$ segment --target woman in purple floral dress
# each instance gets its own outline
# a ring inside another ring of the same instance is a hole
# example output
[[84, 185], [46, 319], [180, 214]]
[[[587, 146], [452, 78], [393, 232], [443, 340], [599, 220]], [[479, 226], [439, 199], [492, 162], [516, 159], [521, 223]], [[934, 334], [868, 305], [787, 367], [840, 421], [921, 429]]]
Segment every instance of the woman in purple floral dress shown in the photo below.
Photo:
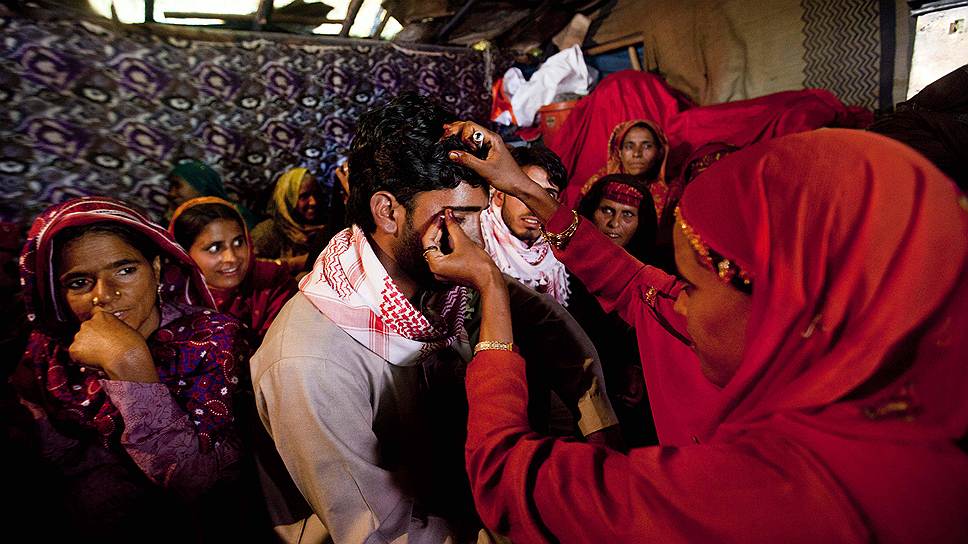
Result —
[[169, 534], [195, 541], [221, 531], [211, 529], [214, 497], [238, 478], [242, 457], [234, 401], [250, 353], [239, 321], [213, 311], [214, 303], [191, 259], [170, 239], [168, 232], [125, 204], [109, 198], [87, 197], [52, 206], [35, 220], [20, 260], [23, 286], [33, 330], [25, 355], [11, 380], [22, 404], [34, 418], [33, 433], [41, 454], [64, 487], [50, 492], [51, 501], [63, 499], [73, 531], [103, 540], [153, 540]]

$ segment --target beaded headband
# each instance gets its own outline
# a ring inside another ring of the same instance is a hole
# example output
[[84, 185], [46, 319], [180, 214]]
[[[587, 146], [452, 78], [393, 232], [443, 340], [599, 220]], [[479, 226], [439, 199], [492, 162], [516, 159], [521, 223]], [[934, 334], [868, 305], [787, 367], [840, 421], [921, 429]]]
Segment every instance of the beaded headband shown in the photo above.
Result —
[[751, 279], [748, 274], [737, 265], [710, 248], [690, 225], [684, 221], [679, 207], [677, 206], [674, 211], [676, 220], [686, 238], [697, 255], [703, 266], [717, 274], [721, 281], [732, 285], [741, 291], [747, 293], [752, 293]]
[[611, 181], [607, 182], [603, 190], [602, 198], [612, 200], [629, 206], [638, 207], [640, 206], [644, 196], [640, 191], [628, 184]]

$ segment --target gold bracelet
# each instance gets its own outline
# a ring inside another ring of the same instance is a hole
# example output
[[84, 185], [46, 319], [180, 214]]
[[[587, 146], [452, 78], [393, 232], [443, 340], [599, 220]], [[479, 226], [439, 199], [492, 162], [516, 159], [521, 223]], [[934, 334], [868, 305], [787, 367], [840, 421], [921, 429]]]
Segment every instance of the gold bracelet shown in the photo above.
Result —
[[475, 346], [473, 350], [474, 355], [476, 356], [478, 352], [488, 350], [513, 351], [513, 342], [485, 341], [480, 341]]
[[546, 230], [543, 225], [539, 225], [540, 234], [552, 245], [559, 250], [563, 250], [577, 230], [579, 223], [579, 216], [576, 210], [571, 210], [574, 217], [572, 222], [565, 230], [560, 233], [553, 233]]

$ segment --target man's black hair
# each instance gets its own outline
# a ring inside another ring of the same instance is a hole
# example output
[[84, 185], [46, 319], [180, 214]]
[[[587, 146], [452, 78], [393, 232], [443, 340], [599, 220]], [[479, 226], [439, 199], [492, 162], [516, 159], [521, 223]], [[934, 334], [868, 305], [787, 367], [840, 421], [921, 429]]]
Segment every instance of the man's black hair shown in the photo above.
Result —
[[541, 168], [547, 173], [549, 181], [560, 191], [564, 190], [568, 181], [568, 177], [566, 169], [560, 159], [553, 151], [542, 145], [537, 145], [529, 147], [516, 147], [511, 150], [512, 156], [521, 168], [529, 166], [536, 166]]
[[430, 98], [407, 92], [397, 96], [381, 106], [370, 110], [361, 116], [350, 148], [349, 169], [351, 192], [346, 211], [347, 220], [371, 234], [376, 228], [370, 209], [370, 199], [377, 191], [388, 191], [411, 213], [411, 202], [416, 194], [427, 191], [455, 188], [462, 182], [487, 188], [485, 181], [473, 171], [450, 160], [447, 153], [452, 150], [472, 151], [455, 136], [441, 140], [444, 131], [443, 124], [458, 121], [455, 115]]

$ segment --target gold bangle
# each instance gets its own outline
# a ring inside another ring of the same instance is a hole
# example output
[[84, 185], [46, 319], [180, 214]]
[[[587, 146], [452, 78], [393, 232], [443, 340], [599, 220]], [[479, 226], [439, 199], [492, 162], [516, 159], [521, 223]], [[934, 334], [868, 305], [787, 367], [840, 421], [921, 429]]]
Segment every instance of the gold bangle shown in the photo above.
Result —
[[579, 216], [576, 210], [571, 210], [573, 214], [573, 221], [565, 230], [560, 233], [556, 233], [548, 232], [543, 225], [539, 225], [539, 229], [542, 236], [552, 245], [557, 249], [563, 250], [577, 230], [579, 223]]
[[473, 352], [475, 356], [481, 351], [490, 350], [513, 351], [513, 342], [485, 341], [480, 341], [475, 346]]

